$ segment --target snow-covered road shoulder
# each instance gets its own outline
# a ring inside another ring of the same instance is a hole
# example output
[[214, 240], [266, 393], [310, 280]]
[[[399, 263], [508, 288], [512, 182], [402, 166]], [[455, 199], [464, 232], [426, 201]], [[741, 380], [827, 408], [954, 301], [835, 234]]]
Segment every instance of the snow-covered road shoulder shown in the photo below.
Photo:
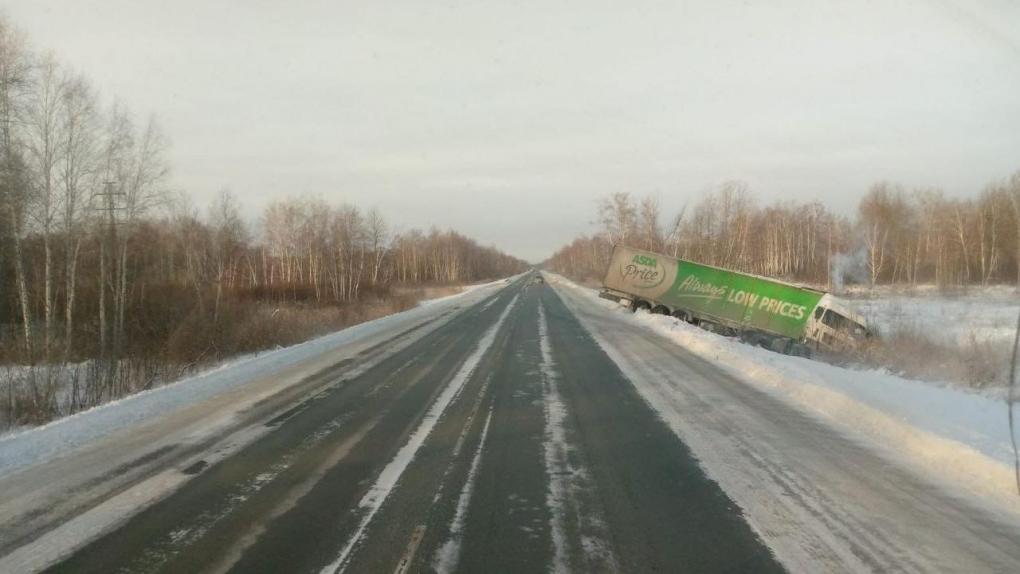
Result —
[[738, 379], [780, 398], [802, 411], [828, 423], [848, 436], [915, 466], [953, 486], [991, 499], [996, 505], [1020, 512], [1013, 469], [1013, 458], [1005, 403], [988, 396], [924, 382], [909, 380], [880, 371], [848, 369], [802, 358], [777, 354], [702, 330], [667, 316], [653, 315], [643, 312], [632, 314], [615, 303], [597, 298], [597, 291], [577, 285], [564, 278], [546, 273], [571, 309], [609, 316], [648, 329], [722, 368]]

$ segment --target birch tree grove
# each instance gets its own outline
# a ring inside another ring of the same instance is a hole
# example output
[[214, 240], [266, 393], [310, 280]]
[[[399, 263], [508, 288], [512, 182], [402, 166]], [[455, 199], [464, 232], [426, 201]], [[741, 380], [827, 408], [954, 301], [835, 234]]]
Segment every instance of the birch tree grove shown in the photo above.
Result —
[[5, 235], [9, 242], [9, 259], [13, 268], [24, 337], [23, 342], [26, 358], [30, 364], [34, 363], [32, 326], [22, 240], [25, 231], [26, 215], [30, 197], [23, 156], [24, 150], [21, 128], [25, 110], [25, 102], [31, 83], [31, 62], [25, 46], [25, 39], [5, 21], [0, 21], [0, 149], [0, 188], [7, 231]]
[[61, 194], [59, 201], [61, 205], [61, 232], [64, 238], [64, 347], [63, 351], [65, 360], [72, 353], [78, 266], [87, 214], [87, 204], [98, 183], [99, 157], [99, 116], [96, 97], [87, 81], [79, 76], [70, 76], [62, 93], [63, 98], [59, 171]]
[[139, 123], [123, 104], [104, 105], [90, 83], [49, 55], [33, 55], [18, 32], [0, 18], [0, 391], [0, 426], [40, 422], [174, 379], [200, 366], [236, 354], [287, 344], [414, 305], [428, 286], [449, 286], [508, 276], [526, 270], [526, 263], [450, 230], [396, 232], [379, 210], [311, 197], [293, 197], [272, 202], [260, 214], [244, 213], [239, 194], [224, 189], [204, 208], [195, 208], [185, 193], [171, 193], [167, 138], [155, 118]]
[[[613, 194], [600, 202], [597, 214], [600, 227], [595, 234], [584, 236], [561, 248], [545, 263], [548, 267], [578, 279], [596, 281], [603, 276], [613, 244], [621, 243], [703, 263], [832, 288], [852, 280], [862, 284], [896, 283], [914, 285], [927, 282], [941, 287], [1020, 283], [1020, 171], [1008, 178], [991, 184], [971, 199], [949, 199], [939, 189], [908, 189], [889, 182], [878, 182], [864, 193], [854, 218], [837, 215], [819, 203], [780, 202], [760, 207], [745, 183], [727, 182], [685, 208], [674, 218], [667, 233], [661, 231], [656, 200], [635, 198], [628, 194]], [[837, 264], [849, 260], [853, 265]]]

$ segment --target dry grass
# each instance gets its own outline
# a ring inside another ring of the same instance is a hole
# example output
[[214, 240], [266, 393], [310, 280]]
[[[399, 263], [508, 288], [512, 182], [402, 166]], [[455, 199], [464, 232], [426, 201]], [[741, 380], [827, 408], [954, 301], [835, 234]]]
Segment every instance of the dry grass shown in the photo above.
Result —
[[869, 366], [884, 369], [907, 378], [943, 382], [960, 383], [973, 388], [981, 389], [1006, 384], [1010, 347], [1000, 342], [980, 340], [972, 334], [967, 340], [954, 344], [934, 340], [923, 332], [913, 328], [901, 328], [874, 341], [862, 349], [859, 360]]
[[163, 352], [164, 361], [175, 364], [190, 363], [202, 364], [210, 361], [262, 350], [293, 345], [321, 335], [409, 309], [418, 303], [419, 297], [413, 293], [394, 293], [387, 296], [373, 296], [341, 306], [322, 306], [303, 304], [237, 303], [224, 306], [217, 321], [210, 323], [206, 318], [197, 315], [182, 323], [169, 337]]

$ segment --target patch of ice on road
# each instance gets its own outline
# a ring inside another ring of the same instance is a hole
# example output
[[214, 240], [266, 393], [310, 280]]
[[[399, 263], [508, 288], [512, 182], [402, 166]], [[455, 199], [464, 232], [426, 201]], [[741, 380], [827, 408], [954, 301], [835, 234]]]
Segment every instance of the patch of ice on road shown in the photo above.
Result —
[[335, 560], [321, 570], [322, 574], [332, 574], [343, 570], [347, 561], [363, 534], [365, 529], [395, 486], [397, 482], [429, 435], [448, 406], [461, 391], [486, 352], [493, 344], [498, 333], [506, 318], [517, 303], [519, 295], [515, 295], [494, 325], [489, 328], [478, 342], [475, 348], [458, 370], [426, 413], [419, 425], [411, 435], [408, 441], [382, 471], [358, 505], [363, 514], [358, 526]]
[[993, 398], [952, 388], [906, 379], [876, 370], [853, 370], [803, 358], [782, 355], [714, 334], [669, 317], [641, 312], [631, 315], [617, 304], [598, 298], [595, 290], [579, 286], [562, 277], [553, 276], [555, 284], [562, 287], [567, 299], [580, 299], [587, 307], [617, 314], [619, 319], [640, 325], [665, 337], [746, 382], [763, 389], [810, 413], [904, 457], [909, 461], [976, 493], [981, 493], [1018, 510], [1006, 405]]
[[460, 549], [467, 512], [473, 492], [492, 416], [492, 407], [490, 407], [481, 434], [478, 445], [474, 454], [465, 484], [459, 497], [455, 514], [450, 526], [448, 538], [437, 552], [433, 564], [438, 573], [447, 573], [455, 571], [460, 555]]

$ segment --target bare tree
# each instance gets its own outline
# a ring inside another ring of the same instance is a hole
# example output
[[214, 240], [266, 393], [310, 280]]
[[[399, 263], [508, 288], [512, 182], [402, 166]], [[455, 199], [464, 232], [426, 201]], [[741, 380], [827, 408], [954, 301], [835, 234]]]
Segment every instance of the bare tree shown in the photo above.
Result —
[[1016, 244], [1015, 249], [1016, 281], [1017, 289], [1020, 290], [1020, 170], [1009, 178], [1007, 189], [1009, 200], [1012, 207], [1014, 224], [1014, 233]]
[[647, 250], [652, 251], [662, 251], [663, 245], [662, 232], [660, 226], [660, 212], [659, 203], [656, 197], [649, 195], [641, 199], [639, 215], [640, 241], [642, 247]]
[[630, 193], [618, 192], [603, 198], [599, 201], [598, 208], [599, 220], [603, 229], [612, 245], [627, 243], [628, 239], [635, 234], [637, 223], [637, 214]]
[[229, 189], [222, 189], [210, 207], [209, 216], [213, 237], [213, 265], [215, 269], [215, 293], [213, 321], [218, 322], [225, 281], [231, 283], [236, 274], [236, 267], [242, 255], [243, 248], [248, 242], [247, 230], [240, 213], [240, 207], [236, 198]]
[[897, 222], [904, 202], [902, 189], [889, 183], [883, 182], [874, 185], [860, 203], [858, 215], [868, 253], [868, 264], [871, 286], [875, 285], [885, 268], [889, 254], [889, 239]]
[[999, 230], [1001, 213], [1008, 209], [1008, 200], [1005, 196], [1005, 192], [1001, 187], [993, 185], [985, 189], [979, 198], [974, 216], [977, 220], [978, 259], [982, 285], [988, 285], [998, 265], [1000, 252], [999, 239]]
[[367, 223], [367, 232], [372, 254], [372, 269], [371, 284], [374, 286], [378, 284], [380, 272], [385, 254], [385, 245], [387, 241], [388, 231], [386, 223], [381, 214], [378, 210], [374, 208], [368, 212]]
[[33, 181], [34, 199], [32, 212], [42, 240], [44, 253], [43, 270], [43, 297], [44, 325], [43, 346], [44, 360], [49, 360], [53, 330], [54, 308], [54, 281], [52, 237], [59, 209], [57, 188], [58, 180], [58, 165], [61, 160], [61, 109], [64, 103], [64, 93], [67, 85], [59, 65], [53, 55], [47, 55], [38, 63], [38, 72], [27, 115], [28, 153]]
[[26, 210], [31, 198], [26, 173], [22, 141], [19, 127], [25, 114], [24, 99], [31, 85], [31, 64], [23, 36], [5, 20], [0, 20], [0, 149], [0, 191], [9, 229], [9, 236], [23, 326], [24, 346], [30, 363], [34, 361], [32, 334], [28, 289], [22, 247]]
[[120, 235], [118, 273], [115, 288], [115, 340], [121, 345], [124, 338], [128, 291], [128, 265], [130, 232], [150, 210], [165, 203], [167, 191], [163, 185], [169, 171], [165, 155], [168, 142], [155, 119], [151, 117], [137, 139], [133, 151], [118, 178], [124, 201], [124, 231]]
[[64, 235], [64, 289], [65, 293], [64, 316], [64, 353], [66, 361], [72, 351], [74, 327], [74, 310], [76, 301], [78, 264], [83, 238], [83, 225], [87, 216], [86, 205], [98, 182], [100, 162], [99, 121], [96, 97], [88, 83], [82, 76], [69, 78], [63, 93], [60, 166], [59, 171], [62, 188], [62, 231]]

